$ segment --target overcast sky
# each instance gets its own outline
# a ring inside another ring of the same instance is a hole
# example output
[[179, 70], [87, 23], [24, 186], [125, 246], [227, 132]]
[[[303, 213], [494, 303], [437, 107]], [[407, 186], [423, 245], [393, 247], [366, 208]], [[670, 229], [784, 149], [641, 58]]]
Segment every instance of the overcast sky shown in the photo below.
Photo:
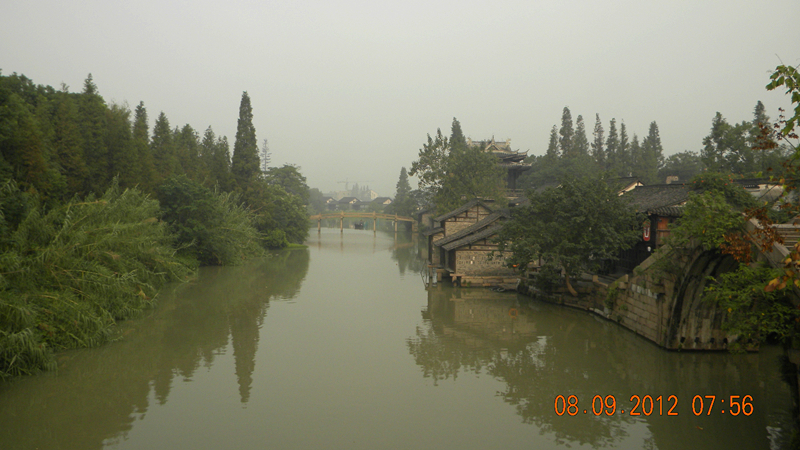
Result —
[[387, 196], [393, 196], [401, 166], [409, 167], [427, 137], [439, 128], [448, 136], [453, 116], [459, 119], [465, 134], [473, 139], [510, 139], [515, 149], [543, 155], [552, 125], [559, 124], [563, 106], [585, 119], [589, 139], [598, 112], [607, 132], [610, 118], [625, 122], [630, 134], [646, 135], [650, 121], [657, 121], [666, 154], [699, 149], [717, 110], [731, 122], [750, 120], [757, 100], [763, 101], [771, 118], [791, 104], [783, 94], [765, 91], [769, 71], [781, 63], [800, 65], [800, 0], [539, 1], [417, 1], [197, 1], [30, 0], [5, 2], [0, 11], [0, 68], [3, 74], [21, 73], [38, 83], [58, 88], [62, 82], [78, 93], [90, 72], [106, 101], [134, 106], [143, 100], [152, 123], [163, 110], [173, 127], [189, 124], [202, 133], [209, 125], [233, 144], [242, 91], [250, 93], [258, 140], [268, 139], [274, 165], [299, 164], [310, 186], [326, 191], [341, 188], [339, 181], [358, 181]]

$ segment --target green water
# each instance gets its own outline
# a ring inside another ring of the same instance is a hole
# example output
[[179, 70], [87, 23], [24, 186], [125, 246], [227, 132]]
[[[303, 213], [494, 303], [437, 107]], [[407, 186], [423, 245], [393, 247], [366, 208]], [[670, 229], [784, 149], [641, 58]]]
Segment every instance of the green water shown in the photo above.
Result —
[[[788, 439], [791, 425], [791, 400], [787, 386], [779, 378], [776, 348], [765, 348], [759, 354], [685, 353], [666, 352], [624, 329], [587, 313], [532, 301], [514, 294], [480, 289], [455, 289], [442, 285], [426, 290], [419, 272], [423, 266], [416, 243], [407, 235], [377, 234], [368, 231], [323, 229], [321, 236], [313, 230], [306, 249], [286, 251], [236, 267], [202, 268], [196, 281], [163, 292], [158, 309], [120, 327], [121, 340], [101, 348], [60, 354], [59, 371], [0, 385], [0, 449], [220, 449], [424, 449], [593, 448], [667, 449], [778, 448]], [[662, 397], [663, 412], [631, 417], [631, 395]], [[730, 395], [752, 395], [752, 415], [730, 415]], [[696, 394], [717, 396], [711, 415], [694, 416], [691, 401]], [[590, 409], [593, 396], [616, 398], [616, 414], [595, 416]], [[557, 416], [554, 403], [557, 396], [578, 398], [578, 414]], [[666, 415], [675, 400], [677, 416]]]

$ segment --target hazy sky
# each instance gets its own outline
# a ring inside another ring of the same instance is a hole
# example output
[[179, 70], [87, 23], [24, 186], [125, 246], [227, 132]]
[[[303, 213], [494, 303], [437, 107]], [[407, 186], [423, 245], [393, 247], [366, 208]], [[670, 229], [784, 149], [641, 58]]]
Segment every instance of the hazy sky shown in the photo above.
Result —
[[209, 126], [233, 143], [242, 91], [248, 91], [252, 101], [257, 138], [269, 140], [273, 165], [299, 164], [310, 186], [326, 191], [340, 188], [344, 179], [369, 185], [383, 195], [393, 196], [401, 166], [410, 166], [427, 137], [439, 128], [448, 136], [453, 116], [458, 118], [466, 135], [474, 139], [511, 139], [513, 149], [544, 154], [551, 126], [559, 124], [563, 107], [568, 105], [574, 118], [583, 114], [590, 140], [597, 112], [607, 132], [609, 119], [624, 120], [630, 134], [646, 135], [650, 121], [658, 123], [666, 154], [699, 149], [717, 110], [733, 123], [751, 119], [755, 102], [763, 100], [771, 117], [791, 104], [783, 94], [764, 90], [769, 71], [781, 63], [800, 65], [800, 0], [539, 1], [271, 1], [197, 1], [29, 0], [4, 2], [0, 10], [0, 68], [3, 74], [22, 73], [37, 83], [59, 87], [62, 82], [78, 93], [90, 72], [106, 101], [134, 105], [143, 100], [152, 123], [163, 110], [174, 127], [189, 124], [201, 133]]

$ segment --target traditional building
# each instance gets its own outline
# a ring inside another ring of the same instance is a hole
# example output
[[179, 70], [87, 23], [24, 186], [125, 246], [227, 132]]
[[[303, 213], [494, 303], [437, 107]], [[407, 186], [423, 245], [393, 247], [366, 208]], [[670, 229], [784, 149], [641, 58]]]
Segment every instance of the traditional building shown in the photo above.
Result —
[[522, 161], [527, 157], [527, 152], [522, 152], [511, 150], [510, 138], [503, 142], [498, 142], [493, 139], [484, 141], [473, 141], [468, 138], [466, 143], [472, 147], [483, 147], [485, 151], [490, 152], [499, 159], [499, 165], [506, 170], [506, 187], [508, 191], [507, 196], [511, 198], [522, 196], [522, 191], [517, 189], [517, 180], [522, 173], [530, 169], [531, 165]]
[[433, 219], [433, 228], [424, 233], [428, 238], [429, 267], [436, 275], [437, 281], [449, 277], [455, 284], [477, 286], [492, 286], [516, 282], [516, 275], [512, 269], [506, 267], [504, 257], [489, 257], [499, 247], [492, 240], [500, 230], [503, 224], [510, 216], [508, 210], [494, 210], [492, 204], [476, 198], [457, 209]]
[[642, 237], [633, 248], [622, 252], [617, 267], [626, 271], [630, 271], [650, 256], [652, 251], [663, 244], [670, 233], [669, 225], [682, 215], [682, 206], [688, 200], [691, 189], [689, 185], [677, 183], [644, 186], [638, 186], [631, 190], [624, 193], [624, 197], [629, 199], [631, 204], [639, 213], [643, 213], [647, 218], [642, 225]]

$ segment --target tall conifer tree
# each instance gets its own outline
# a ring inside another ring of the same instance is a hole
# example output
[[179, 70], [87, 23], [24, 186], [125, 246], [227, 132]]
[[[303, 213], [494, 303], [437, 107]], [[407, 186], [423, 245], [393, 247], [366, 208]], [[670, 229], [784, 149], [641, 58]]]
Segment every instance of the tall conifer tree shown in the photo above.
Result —
[[260, 172], [260, 168], [258, 151], [255, 128], [252, 122], [253, 116], [250, 98], [246, 90], [242, 96], [240, 104], [236, 136], [231, 165], [231, 170], [236, 182], [242, 190], [246, 184], [257, 179]]
[[180, 173], [180, 167], [176, 153], [173, 138], [173, 134], [168, 120], [163, 110], [159, 115], [154, 125], [151, 143], [151, 149], [157, 176], [156, 184], [159, 184], [169, 177]]
[[55, 98], [54, 131], [53, 142], [61, 170], [65, 178], [67, 192], [64, 197], [68, 198], [76, 194], [82, 194], [87, 172], [83, 149], [82, 139], [79, 127], [78, 109], [72, 95], [67, 92], [66, 86], [62, 86], [62, 91], [58, 92]]
[[624, 121], [620, 125], [620, 133], [619, 144], [617, 150], [618, 167], [619, 167], [617, 175], [621, 176], [630, 176], [633, 169], [633, 160], [631, 156], [629, 139], [627, 133]]
[[618, 153], [619, 141], [619, 136], [617, 131], [615, 118], [612, 118], [610, 122], [608, 136], [606, 140], [606, 155], [607, 167], [614, 175], [618, 175], [619, 167]]
[[149, 126], [146, 109], [143, 102], [140, 102], [135, 109], [133, 127], [133, 145], [135, 154], [139, 161], [139, 178], [138, 182], [141, 188], [147, 192], [154, 192], [156, 187], [155, 183], [156, 177], [156, 170], [152, 151], [150, 147]]
[[454, 117], [451, 128], [450, 147], [454, 148], [458, 146], [466, 146], [466, 139], [463, 134], [461, 126], [459, 121]]
[[559, 137], [557, 127], [554, 125], [551, 130], [548, 146], [545, 155], [545, 161], [549, 164], [554, 164], [557, 162], [559, 155]]
[[561, 127], [559, 131], [560, 138], [559, 140], [559, 144], [561, 151], [561, 156], [567, 158], [575, 157], [576, 155], [573, 151], [574, 147], [573, 143], [574, 139], [574, 132], [572, 118], [569, 108], [565, 106], [562, 113], [562, 120]]
[[598, 114], [596, 114], [596, 121], [593, 133], [593, 141], [591, 145], [592, 149], [592, 155], [595, 161], [602, 170], [606, 168], [607, 163], [606, 152], [604, 148], [604, 130]]
[[106, 130], [105, 115], [106, 106], [103, 98], [99, 95], [90, 73], [84, 83], [84, 90], [80, 97], [79, 110], [81, 123], [80, 128], [82, 135], [86, 165], [88, 170], [88, 175], [85, 180], [86, 191], [98, 193], [105, 189], [110, 178], [109, 173], [109, 159], [104, 134]]
[[575, 137], [573, 142], [574, 152], [575, 156], [587, 156], [589, 153], [589, 144], [586, 133], [585, 124], [581, 114], [576, 119]]

